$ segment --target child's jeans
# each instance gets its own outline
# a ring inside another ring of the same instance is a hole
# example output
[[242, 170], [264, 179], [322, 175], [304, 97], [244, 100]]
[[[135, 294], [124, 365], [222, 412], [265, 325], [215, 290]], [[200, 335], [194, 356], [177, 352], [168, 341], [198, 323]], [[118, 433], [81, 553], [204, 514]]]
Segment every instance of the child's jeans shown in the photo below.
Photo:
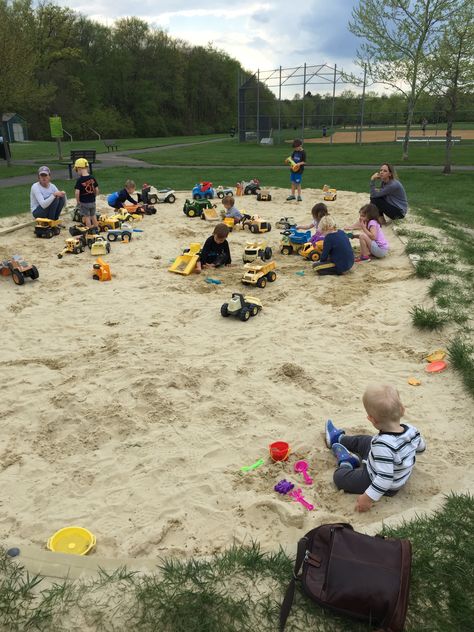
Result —
[[[364, 493], [371, 483], [366, 464], [362, 462], [361, 466], [354, 469], [347, 467], [338, 467], [334, 473], [333, 479], [338, 489], [343, 490], [348, 493], [359, 494]], [[339, 442], [350, 451], [358, 455], [362, 460], [366, 460], [370, 452], [372, 436], [366, 435], [362, 435], [348, 436], [344, 434], [340, 437]], [[385, 496], [392, 496], [396, 494], [398, 490], [386, 492]]]

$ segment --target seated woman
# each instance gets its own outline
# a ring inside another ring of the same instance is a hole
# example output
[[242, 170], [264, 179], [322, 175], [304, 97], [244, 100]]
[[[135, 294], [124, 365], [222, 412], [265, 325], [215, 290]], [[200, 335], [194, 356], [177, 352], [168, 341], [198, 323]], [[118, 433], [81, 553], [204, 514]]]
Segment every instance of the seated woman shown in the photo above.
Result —
[[46, 166], [41, 166], [38, 171], [38, 181], [32, 185], [30, 193], [30, 203], [32, 215], [35, 219], [42, 218], [57, 220], [67, 201], [66, 195], [64, 191], [59, 191], [55, 185], [51, 183], [51, 174], [50, 169]]
[[[371, 176], [370, 185], [370, 202], [376, 205], [384, 222], [383, 214], [392, 219], [400, 219], [405, 217], [408, 209], [407, 197], [404, 189], [398, 178], [394, 167], [388, 163], [383, 163], [378, 171]], [[376, 188], [375, 180], [381, 180], [380, 188]]]

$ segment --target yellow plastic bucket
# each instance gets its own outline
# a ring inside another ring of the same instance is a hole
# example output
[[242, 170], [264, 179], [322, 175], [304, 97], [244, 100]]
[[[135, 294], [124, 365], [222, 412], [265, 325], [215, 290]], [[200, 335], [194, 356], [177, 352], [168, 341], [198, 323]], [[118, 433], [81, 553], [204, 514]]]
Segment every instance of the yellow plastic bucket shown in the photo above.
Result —
[[84, 528], [75, 526], [71, 526], [60, 529], [49, 538], [47, 542], [47, 547], [50, 551], [79, 555], [85, 555], [92, 550], [96, 543], [96, 538], [91, 532]]

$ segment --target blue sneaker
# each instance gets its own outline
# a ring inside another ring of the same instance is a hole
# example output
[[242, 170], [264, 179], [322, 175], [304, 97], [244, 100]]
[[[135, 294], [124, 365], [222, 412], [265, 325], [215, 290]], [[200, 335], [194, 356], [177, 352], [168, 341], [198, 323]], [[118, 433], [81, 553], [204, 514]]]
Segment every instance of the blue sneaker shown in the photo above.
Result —
[[346, 432], [341, 429], [336, 428], [331, 420], [327, 420], [325, 428], [326, 443], [328, 448], [331, 448], [334, 443], [339, 442], [340, 436]]
[[332, 446], [332, 450], [337, 459], [339, 466], [343, 466], [347, 467], [349, 466], [354, 469], [360, 466], [360, 461], [359, 457], [355, 454], [351, 452], [341, 444], [336, 442]]

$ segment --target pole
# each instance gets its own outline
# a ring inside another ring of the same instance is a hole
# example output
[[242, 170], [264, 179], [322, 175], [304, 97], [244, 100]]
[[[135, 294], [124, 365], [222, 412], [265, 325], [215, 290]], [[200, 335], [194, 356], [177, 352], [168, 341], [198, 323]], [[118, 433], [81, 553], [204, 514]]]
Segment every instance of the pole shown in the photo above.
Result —
[[239, 143], [241, 142], [240, 137], [240, 132], [241, 128], [240, 121], [240, 87], [241, 83], [240, 74], [240, 70], [238, 67], [237, 72], [237, 138], [239, 139]]
[[362, 142], [362, 131], [364, 119], [364, 113], [365, 95], [366, 81], [367, 67], [365, 64], [364, 68], [364, 72], [363, 89], [361, 104], [360, 125], [360, 127], [359, 144], [363, 143]]
[[279, 71], [279, 86], [278, 107], [278, 142], [281, 143], [281, 69], [282, 71], [281, 66], [280, 64]]
[[306, 83], [306, 61], [304, 65], [303, 85], [302, 106], [302, 123], [301, 138], [304, 142], [304, 137], [305, 109], [305, 105]]
[[57, 137], [56, 139], [57, 143], [58, 161], [62, 161], [62, 153], [61, 142], [61, 138]]
[[257, 143], [261, 142], [260, 141], [260, 89], [259, 72], [259, 68], [257, 71], [257, 126], [256, 124], [257, 132]]
[[335, 98], [336, 81], [337, 65], [336, 63], [334, 67], [333, 86], [332, 102], [331, 111], [331, 125], [330, 140], [330, 144], [333, 144], [334, 120]]

